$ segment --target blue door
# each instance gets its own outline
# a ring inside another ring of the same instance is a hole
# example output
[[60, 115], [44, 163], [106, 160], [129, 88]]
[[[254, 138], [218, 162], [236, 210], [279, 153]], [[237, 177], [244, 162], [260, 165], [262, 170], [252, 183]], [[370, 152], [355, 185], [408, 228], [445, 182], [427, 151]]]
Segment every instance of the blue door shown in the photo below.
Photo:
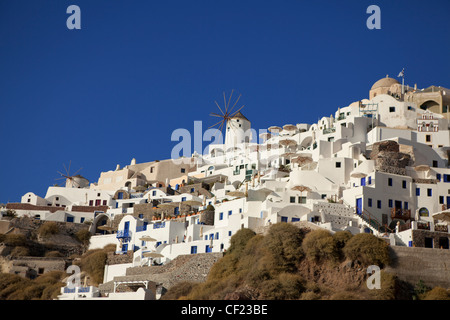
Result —
[[356, 201], [356, 213], [360, 215], [361, 215], [362, 211], [362, 198], [357, 198]]
[[361, 186], [366, 186], [366, 178], [364, 177], [362, 178], [361, 179]]
[[122, 247], [122, 252], [127, 252], [128, 250], [128, 244], [123, 244]]
[[125, 222], [124, 226], [124, 230], [128, 231], [129, 230], [129, 226], [130, 222], [128, 221], [126, 222]]
[[206, 245], [205, 253], [206, 252], [207, 253], [212, 252], [212, 248], [208, 245]]
[[449, 206], [450, 204], [450, 196], [447, 196], [446, 199], [447, 206]]

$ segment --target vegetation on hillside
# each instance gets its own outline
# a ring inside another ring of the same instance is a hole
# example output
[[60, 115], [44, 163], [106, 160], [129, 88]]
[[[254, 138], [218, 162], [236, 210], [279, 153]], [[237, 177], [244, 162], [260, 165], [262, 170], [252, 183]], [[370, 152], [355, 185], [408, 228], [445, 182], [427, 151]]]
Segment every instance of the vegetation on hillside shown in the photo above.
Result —
[[[394, 275], [381, 271], [381, 289], [368, 290], [366, 280], [370, 275], [366, 272], [369, 265], [375, 264], [382, 268], [389, 265], [389, 248], [386, 242], [370, 234], [359, 234], [354, 236], [348, 232], [339, 232], [332, 234], [325, 230], [308, 231], [286, 223], [279, 223], [271, 226], [266, 235], [258, 235], [248, 229], [241, 229], [232, 237], [229, 250], [211, 269], [206, 282], [200, 283], [183, 282], [170, 288], [162, 299], [188, 299], [193, 300], [210, 299], [281, 299], [286, 300], [291, 299], [314, 300], [324, 299], [341, 300], [391, 300], [406, 296], [413, 298], [409, 293], [402, 292], [401, 283]], [[432, 297], [448, 298], [448, 291], [439, 289], [428, 290], [421, 292], [419, 299], [426, 299]]]

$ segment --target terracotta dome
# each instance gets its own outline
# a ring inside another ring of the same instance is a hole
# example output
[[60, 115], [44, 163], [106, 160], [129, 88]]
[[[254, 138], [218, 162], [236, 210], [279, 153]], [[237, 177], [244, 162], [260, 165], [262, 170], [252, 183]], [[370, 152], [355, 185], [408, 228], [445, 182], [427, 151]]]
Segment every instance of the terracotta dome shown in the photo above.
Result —
[[386, 76], [386, 77], [379, 80], [374, 83], [371, 89], [372, 90], [382, 87], [388, 88], [395, 84], [399, 84], [399, 83], [396, 79]]

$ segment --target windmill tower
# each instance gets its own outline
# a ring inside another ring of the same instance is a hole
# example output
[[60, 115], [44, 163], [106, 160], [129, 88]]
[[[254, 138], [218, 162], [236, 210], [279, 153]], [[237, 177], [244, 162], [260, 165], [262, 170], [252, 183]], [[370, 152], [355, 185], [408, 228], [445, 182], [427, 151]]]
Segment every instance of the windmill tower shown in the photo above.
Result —
[[211, 113], [211, 116], [219, 117], [221, 120], [209, 128], [213, 127], [218, 126], [218, 131], [222, 133], [223, 128], [225, 132], [225, 145], [226, 150], [233, 148], [242, 143], [251, 141], [251, 122], [243, 115], [241, 111], [244, 106], [243, 104], [238, 110], [233, 112], [234, 107], [236, 106], [241, 96], [241, 95], [237, 98], [232, 107], [230, 109], [230, 104], [233, 93], [233, 89], [227, 101], [225, 94], [225, 92], [223, 93], [224, 103], [224, 107], [225, 113], [215, 100], [215, 103], [221, 112], [221, 114]]
[[76, 175], [82, 168], [78, 169], [73, 175], [70, 174], [71, 162], [70, 160], [68, 169], [64, 164], [63, 164], [66, 174], [64, 174], [59, 171], [56, 171], [62, 176], [59, 178], [54, 180], [60, 180], [65, 179], [65, 187], [68, 188], [85, 188], [89, 186], [89, 181], [85, 178], [80, 175]]

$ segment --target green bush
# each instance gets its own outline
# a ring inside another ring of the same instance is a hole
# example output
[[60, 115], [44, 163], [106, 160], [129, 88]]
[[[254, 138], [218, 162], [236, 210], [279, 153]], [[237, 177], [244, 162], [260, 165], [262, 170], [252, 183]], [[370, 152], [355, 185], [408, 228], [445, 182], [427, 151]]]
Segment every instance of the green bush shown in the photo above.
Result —
[[383, 240], [378, 238], [371, 234], [365, 233], [361, 233], [354, 236], [348, 241], [343, 249], [346, 258], [353, 260], [357, 260], [361, 262], [364, 266], [372, 265], [376, 265], [382, 268], [390, 263], [389, 249], [387, 243]]
[[311, 261], [322, 262], [327, 260], [332, 261], [336, 261], [339, 257], [339, 252], [337, 248], [336, 242], [330, 232], [325, 230], [314, 230], [307, 234], [302, 244], [303, 251], [305, 252], [307, 258], [311, 260]]

